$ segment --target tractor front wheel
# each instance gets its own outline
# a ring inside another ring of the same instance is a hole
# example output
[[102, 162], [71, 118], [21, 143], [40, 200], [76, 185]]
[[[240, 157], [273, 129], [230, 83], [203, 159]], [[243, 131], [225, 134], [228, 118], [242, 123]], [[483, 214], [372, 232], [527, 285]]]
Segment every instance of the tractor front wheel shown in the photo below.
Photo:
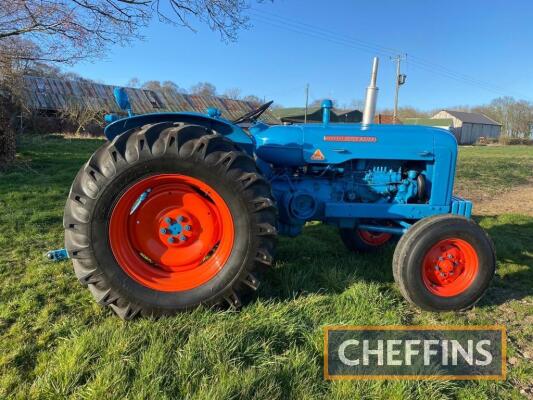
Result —
[[111, 307], [121, 318], [129, 319], [139, 314], [150, 316], [168, 315], [200, 305], [228, 304], [237, 308], [241, 303], [241, 295], [247, 290], [256, 290], [259, 284], [256, 272], [260, 266], [271, 264], [275, 237], [276, 211], [269, 184], [258, 173], [254, 160], [221, 135], [200, 126], [164, 122], [133, 129], [104, 144], [81, 169], [75, 179], [66, 205], [64, 219], [66, 248], [72, 259], [77, 277], [88, 288], [99, 303]]
[[395, 250], [393, 262], [394, 277], [404, 297], [413, 304], [425, 310], [434, 311], [442, 311], [463, 310], [472, 307], [485, 293], [494, 275], [496, 261], [493, 243], [489, 237], [474, 221], [458, 216], [448, 214], [423, 219], [414, 224], [400, 240]]

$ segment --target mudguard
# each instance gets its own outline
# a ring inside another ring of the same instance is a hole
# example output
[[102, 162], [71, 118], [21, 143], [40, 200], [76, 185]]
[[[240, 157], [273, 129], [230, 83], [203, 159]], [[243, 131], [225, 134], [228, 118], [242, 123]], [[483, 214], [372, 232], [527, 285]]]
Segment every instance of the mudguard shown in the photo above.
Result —
[[167, 112], [169, 113], [155, 113], [138, 115], [117, 120], [106, 126], [104, 132], [107, 139], [111, 141], [117, 136], [126, 131], [149, 124], [161, 122], [180, 122], [198, 125], [211, 129], [227, 137], [238, 145], [251, 155], [253, 153], [254, 143], [250, 136], [240, 127], [224, 119], [218, 118], [212, 118], [200, 113]]

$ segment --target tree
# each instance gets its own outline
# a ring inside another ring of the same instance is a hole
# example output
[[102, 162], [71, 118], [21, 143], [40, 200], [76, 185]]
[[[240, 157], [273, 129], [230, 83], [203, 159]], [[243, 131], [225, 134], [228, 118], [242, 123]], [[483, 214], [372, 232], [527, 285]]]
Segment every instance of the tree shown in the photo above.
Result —
[[243, 101], [251, 102], [254, 103], [259, 104], [263, 103], [263, 99], [255, 95], [247, 95], [242, 98]]
[[191, 87], [189, 91], [191, 94], [205, 96], [216, 96], [217, 93], [215, 85], [212, 84], [208, 82], [199, 82]]
[[238, 100], [240, 99], [241, 91], [239, 88], [229, 88], [224, 92], [225, 93], [221, 96], [229, 99]]
[[85, 104], [74, 98], [67, 99], [66, 103], [60, 111], [61, 119], [67, 122], [73, 126], [75, 131], [76, 136], [81, 132], [85, 131], [92, 126], [97, 126], [102, 127], [103, 116], [104, 112], [103, 111]]
[[[224, 41], [236, 40], [238, 30], [248, 26], [248, 18], [243, 14], [253, 0], [0, 0], [0, 95], [0, 148], [14, 149], [13, 116], [22, 109], [23, 75], [27, 73], [35, 74], [36, 69], [45, 75], [52, 74], [58, 75], [60, 71], [54, 71], [54, 65], [47, 72], [42, 67], [43, 63], [59, 63], [72, 64], [84, 59], [90, 59], [103, 55], [110, 44], [123, 45], [136, 38], [140, 38], [140, 29], [147, 26], [153, 18], [173, 25], [187, 27], [193, 30], [193, 21], [206, 24], [214, 31], [218, 32]], [[9, 155], [3, 158], [13, 158]]]
[[142, 87], [143, 89], [154, 90], [161, 90], [161, 85], [160, 81], [155, 80], [151, 80], [144, 83], [143, 83]]
[[[414, 107], [410, 106], [402, 106], [404, 107], [399, 107], [398, 112], [398, 116], [400, 119], [405, 118], [426, 118], [430, 117], [440, 110], [432, 112], [423, 111]], [[393, 115], [393, 110], [385, 108], [379, 111], [380, 114], [389, 115]]]
[[110, 44], [126, 44], [132, 39], [140, 37], [139, 30], [147, 26], [154, 17], [169, 24], [186, 27], [193, 30], [193, 20], [206, 24], [214, 31], [218, 32], [223, 40], [236, 40], [238, 30], [248, 26], [248, 19], [245, 14], [251, 0], [69, 0], [0, 0], [0, 52], [12, 58], [20, 57], [21, 53], [13, 50], [15, 40], [19, 38], [31, 41], [38, 51], [32, 52], [30, 59], [34, 61], [50, 61], [64, 63], [71, 63], [86, 58], [91, 58], [102, 55]]
[[126, 87], [137, 88], [141, 87], [140, 86], [140, 81], [137, 77], [133, 77], [126, 83]]
[[347, 108], [349, 109], [363, 111], [364, 107], [365, 101], [361, 99], [352, 99], [349, 104]]
[[186, 89], [182, 88], [174, 82], [169, 80], [166, 80], [161, 84], [163, 91], [178, 93], [187, 93]]
[[505, 96], [493, 100], [486, 106], [476, 108], [489, 117], [502, 124], [502, 135], [515, 138], [525, 137], [529, 137], [531, 133], [531, 128], [533, 124], [533, 103], [523, 100], [517, 100], [512, 97]]
[[16, 123], [17, 111], [13, 103], [10, 98], [10, 94], [5, 92], [0, 91], [0, 168], [10, 163], [15, 159], [16, 149], [15, 125]]

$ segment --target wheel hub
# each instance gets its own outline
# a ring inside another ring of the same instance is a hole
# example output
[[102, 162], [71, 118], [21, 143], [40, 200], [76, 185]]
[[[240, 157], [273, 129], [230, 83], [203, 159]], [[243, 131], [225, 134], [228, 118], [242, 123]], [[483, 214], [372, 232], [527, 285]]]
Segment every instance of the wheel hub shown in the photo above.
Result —
[[474, 248], [467, 242], [461, 239], [446, 239], [431, 247], [424, 258], [422, 273], [423, 281], [427, 289], [436, 295], [447, 297], [458, 295], [467, 289], [472, 283], [477, 275], [478, 267], [478, 259]]
[[174, 246], [183, 244], [193, 237], [192, 218], [182, 215], [185, 214], [178, 209], [167, 214], [159, 223], [160, 229], [160, 240]]

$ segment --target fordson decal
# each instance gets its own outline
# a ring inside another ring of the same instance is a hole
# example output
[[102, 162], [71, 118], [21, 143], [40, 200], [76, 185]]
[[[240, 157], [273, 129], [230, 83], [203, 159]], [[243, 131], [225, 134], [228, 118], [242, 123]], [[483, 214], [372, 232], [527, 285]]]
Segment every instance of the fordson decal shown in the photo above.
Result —
[[323, 140], [327, 142], [348, 142], [369, 143], [373, 143], [377, 142], [377, 137], [373, 136], [340, 136], [334, 135], [330, 136], [326, 135]]

